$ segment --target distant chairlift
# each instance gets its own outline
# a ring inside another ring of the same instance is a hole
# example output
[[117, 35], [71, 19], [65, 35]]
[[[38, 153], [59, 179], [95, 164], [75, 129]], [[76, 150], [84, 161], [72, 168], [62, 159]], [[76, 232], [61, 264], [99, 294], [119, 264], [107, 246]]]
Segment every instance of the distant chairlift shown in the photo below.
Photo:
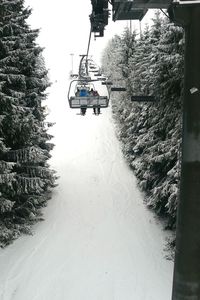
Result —
[[[135, 96], [131, 96], [131, 101], [134, 102], [155, 102], [158, 100], [152, 95], [133, 95]], [[102, 86], [103, 85], [111, 86], [110, 91], [113, 92], [123, 92], [127, 91], [126, 87], [120, 86], [113, 86], [113, 83], [110, 81], [106, 80], [102, 82]]]
[[131, 101], [136, 102], [156, 102], [157, 99], [152, 95], [133, 95], [135, 96], [131, 96]]
[[119, 92], [122, 91], [126, 91], [127, 90], [126, 87], [120, 87], [116, 86], [118, 87], [111, 87], [111, 91], [115, 91]]
[[[100, 96], [96, 90], [94, 86], [93, 81], [99, 81], [97, 80], [90, 80], [86, 81], [82, 79], [77, 79], [79, 80], [72, 80], [70, 83], [68, 94], [68, 99], [70, 108], [75, 109], [80, 109], [80, 111], [81, 115], [85, 115], [88, 108], [92, 108], [94, 112], [95, 115], [99, 115], [100, 113], [101, 108], [105, 108], [108, 107], [109, 103], [109, 97], [107, 96]], [[75, 84], [75, 88], [74, 93], [73, 91], [74, 96], [69, 96], [72, 92], [72, 85]]]
[[112, 82], [108, 80], [104, 79], [104, 82], [103, 80], [101, 84], [103, 85], [110, 86], [111, 86], [110, 91], [112, 92], [113, 91], [117, 92], [126, 91], [127, 90], [126, 87], [118, 86], [113, 86], [113, 82]]

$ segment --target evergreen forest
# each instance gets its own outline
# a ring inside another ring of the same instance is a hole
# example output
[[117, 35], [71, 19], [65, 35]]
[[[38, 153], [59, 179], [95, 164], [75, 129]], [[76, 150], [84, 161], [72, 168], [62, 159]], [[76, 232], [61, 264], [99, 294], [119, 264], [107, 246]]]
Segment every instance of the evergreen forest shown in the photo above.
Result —
[[48, 132], [48, 129], [52, 124], [45, 121], [46, 116], [45, 109], [43, 102], [46, 98], [46, 89], [50, 85], [42, 54], [43, 49], [37, 45], [36, 41], [39, 31], [30, 29], [27, 20], [31, 13], [30, 8], [24, 8], [24, 0], [1, 0], [0, 5], [0, 246], [4, 247], [23, 233], [31, 234], [31, 225], [42, 218], [41, 208], [45, 206], [50, 196], [51, 189], [55, 184], [56, 177], [54, 171], [49, 168], [48, 161], [53, 145], [50, 141], [52, 137]]
[[[155, 13], [152, 27], [146, 26], [140, 35], [135, 31], [131, 32], [127, 27], [121, 36], [117, 35], [112, 38], [105, 49], [102, 58], [102, 69], [115, 86], [126, 86], [126, 92], [112, 93], [112, 109], [116, 125], [117, 133], [122, 145], [123, 153], [138, 179], [139, 186], [145, 193], [145, 203], [166, 220], [166, 228], [175, 229], [180, 173], [181, 129], [183, 74], [184, 70], [183, 63], [184, 38], [182, 28], [176, 26], [159, 13]], [[49, 127], [54, 124], [46, 121], [45, 102], [50, 84], [42, 53], [43, 49], [36, 42], [40, 30], [31, 29], [27, 22], [32, 10], [24, 7], [24, 0], [2, 0], [0, 4], [0, 247], [4, 247], [23, 233], [30, 234], [32, 225], [43, 219], [41, 210], [47, 203], [51, 196], [51, 190], [55, 185], [56, 178], [55, 171], [50, 168], [48, 161], [51, 157], [50, 153], [54, 146], [51, 142], [52, 137], [48, 132]], [[132, 95], [154, 95], [155, 102], [135, 102], [130, 100]]]
[[[102, 55], [102, 70], [108, 77], [112, 81], [114, 86], [121, 87], [126, 87], [126, 92], [112, 92], [112, 109], [116, 125], [117, 135], [121, 141], [123, 152], [129, 164], [138, 179], [138, 184], [145, 195], [145, 203], [165, 220], [166, 228], [171, 229], [175, 229], [176, 223], [176, 214], [180, 174], [181, 136], [182, 110], [182, 98], [184, 65], [184, 42], [183, 29], [173, 24], [165, 17], [158, 12], [156, 12], [153, 19], [153, 24], [150, 28], [147, 25], [140, 36], [135, 31], [131, 33], [128, 27], [121, 36], [116, 35], [109, 42]], [[137, 102], [131, 101], [131, 96], [135, 95], [154, 96], [155, 101], [151, 102]]]

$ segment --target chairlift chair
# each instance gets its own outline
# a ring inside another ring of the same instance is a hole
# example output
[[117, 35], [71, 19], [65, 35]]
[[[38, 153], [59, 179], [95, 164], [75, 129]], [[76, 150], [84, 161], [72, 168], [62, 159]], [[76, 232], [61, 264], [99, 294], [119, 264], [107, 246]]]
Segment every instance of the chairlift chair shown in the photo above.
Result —
[[[102, 96], [91, 93], [91, 90], [95, 91], [94, 84], [92, 83], [99, 80], [92, 80], [92, 79], [87, 81], [82, 79], [75, 79], [70, 82], [68, 93], [68, 99], [70, 108], [75, 109], [80, 109], [83, 116], [88, 108], [93, 108], [94, 111], [98, 112], [98, 110], [100, 114], [100, 109], [108, 107], [109, 103], [109, 96]], [[72, 92], [72, 88], [73, 84], [75, 84], [75, 88], [73, 92], [73, 96], [71, 96]], [[94, 108], [98, 109], [94, 110]]]

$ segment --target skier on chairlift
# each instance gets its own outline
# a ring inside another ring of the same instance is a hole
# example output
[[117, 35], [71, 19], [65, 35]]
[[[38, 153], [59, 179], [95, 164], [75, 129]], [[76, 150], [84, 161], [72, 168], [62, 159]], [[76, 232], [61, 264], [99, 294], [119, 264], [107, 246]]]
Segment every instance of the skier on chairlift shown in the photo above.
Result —
[[[87, 97], [88, 95], [88, 91], [84, 88], [80, 89], [80, 91], [79, 96], [82, 97]], [[87, 107], [82, 107], [80, 108], [81, 112], [81, 115], [85, 115], [86, 113]]]
[[95, 89], [93, 92], [93, 96], [99, 96], [99, 94]]
[[[95, 115], [99, 115], [100, 113], [100, 106], [94, 106], [93, 109], [93, 111]], [[94, 97], [99, 96], [99, 93], [95, 90], [91, 89], [93, 96], [96, 96]]]

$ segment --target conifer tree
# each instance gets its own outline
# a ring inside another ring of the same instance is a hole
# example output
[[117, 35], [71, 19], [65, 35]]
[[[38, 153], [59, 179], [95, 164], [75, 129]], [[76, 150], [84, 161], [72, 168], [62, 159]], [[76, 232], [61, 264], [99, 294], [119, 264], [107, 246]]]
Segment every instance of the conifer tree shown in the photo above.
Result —
[[130, 59], [132, 56], [135, 50], [136, 38], [136, 31], [130, 32], [130, 28], [126, 27], [121, 37], [121, 54], [122, 52], [121, 58], [121, 62], [122, 74], [123, 78], [128, 78], [130, 71], [129, 69], [130, 65]]
[[24, 9], [24, 0], [2, 0], [0, 4], [0, 121], [0, 133], [1, 137], [0, 158], [0, 186], [1, 190], [0, 199], [0, 245], [4, 246], [23, 232], [30, 232], [30, 225], [40, 218], [40, 208], [46, 204], [49, 189], [54, 186], [55, 178], [54, 172], [49, 167], [47, 161], [50, 157], [49, 153], [53, 146], [49, 141], [52, 136], [48, 134], [47, 129], [51, 124], [45, 123], [45, 109], [42, 103], [46, 98], [45, 90], [49, 85], [47, 78], [47, 72], [41, 62], [41, 58], [42, 48], [36, 44], [36, 39], [38, 35], [39, 31], [30, 29], [26, 21], [31, 13], [31, 9]]
[[122, 45], [121, 37], [117, 35], [115, 35], [108, 43], [107, 47], [102, 56], [102, 60], [103, 62], [102, 67], [102, 71], [106, 73], [107, 76], [111, 78], [112, 76], [112, 80], [116, 80], [120, 77], [121, 73], [121, 66], [122, 54], [122, 50], [121, 43]]
[[[153, 25], [151, 28], [146, 27], [141, 37], [134, 43], [128, 63], [126, 83], [128, 90], [127, 94], [122, 96], [113, 96], [112, 101], [113, 111], [118, 122], [120, 132], [119, 136], [122, 141], [124, 153], [139, 180], [140, 187], [146, 192], [146, 202], [150, 206], [160, 215], [168, 217], [168, 226], [174, 228], [175, 225], [179, 176], [179, 157], [181, 138], [181, 98], [183, 78], [183, 30], [179, 27], [174, 26], [166, 19], [161, 17], [159, 13], [156, 13]], [[130, 96], [137, 95], [154, 95], [157, 101], [154, 103], [131, 103]], [[119, 52], [123, 54], [121, 43]], [[110, 61], [111, 66], [114, 61]]]

